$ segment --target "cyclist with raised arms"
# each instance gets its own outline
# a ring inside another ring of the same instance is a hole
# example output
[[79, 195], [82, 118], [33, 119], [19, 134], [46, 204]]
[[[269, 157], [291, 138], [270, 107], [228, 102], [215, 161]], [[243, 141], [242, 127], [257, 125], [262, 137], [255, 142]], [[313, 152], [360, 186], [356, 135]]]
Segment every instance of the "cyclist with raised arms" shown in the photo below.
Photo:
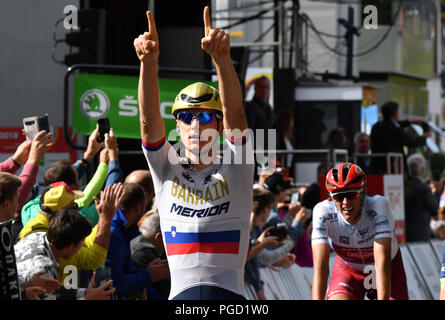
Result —
[[[151, 12], [147, 12], [149, 31], [135, 39], [134, 44], [137, 55], [141, 62], [138, 92], [142, 147], [152, 174], [164, 243], [171, 275], [171, 289], [169, 299], [202, 299], [206, 300], [229, 299], [244, 299], [244, 265], [247, 257], [254, 165], [243, 105], [241, 88], [230, 55], [230, 35], [219, 28], [211, 29], [209, 7], [204, 10], [204, 36], [201, 41], [201, 48], [211, 56], [217, 72], [220, 92], [204, 83], [193, 83], [179, 92], [172, 108], [172, 113], [175, 117], [181, 142], [185, 149], [185, 157], [180, 157], [167, 140], [164, 123], [160, 111], [159, 91], [157, 79], [159, 44], [155, 23]], [[229, 153], [239, 160], [239, 154], [247, 158], [236, 164], [218, 161], [215, 148], [224, 129]]]
[[[366, 176], [359, 166], [351, 163], [342, 163], [329, 171], [326, 178], [326, 187], [330, 197], [316, 205], [313, 210], [313, 221], [312, 244], [314, 267], [312, 298], [318, 300], [325, 298], [335, 300], [363, 300], [366, 293], [370, 299], [376, 298], [380, 300], [388, 299], [401, 300], [408, 299], [408, 293], [405, 273], [401, 253], [395, 235], [393, 218], [388, 202], [384, 197], [377, 195], [371, 197], [365, 194]], [[326, 293], [329, 271], [329, 260], [331, 248], [337, 253], [329, 287]]]

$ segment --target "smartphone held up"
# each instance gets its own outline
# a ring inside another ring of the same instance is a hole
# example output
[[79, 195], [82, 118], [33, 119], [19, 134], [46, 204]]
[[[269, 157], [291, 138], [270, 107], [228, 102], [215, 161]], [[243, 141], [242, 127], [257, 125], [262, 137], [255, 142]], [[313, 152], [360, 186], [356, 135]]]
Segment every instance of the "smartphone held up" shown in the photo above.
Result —
[[51, 131], [50, 130], [48, 118], [48, 114], [46, 114], [42, 116], [37, 116], [27, 117], [23, 119], [23, 123], [24, 127], [23, 132], [26, 137], [27, 140], [33, 140], [37, 133], [43, 130], [47, 132]]
[[110, 132], [110, 123], [108, 118], [101, 118], [103, 119], [98, 119], [99, 131], [99, 135], [101, 135], [97, 139], [98, 142], [104, 142], [105, 140], [105, 134]]

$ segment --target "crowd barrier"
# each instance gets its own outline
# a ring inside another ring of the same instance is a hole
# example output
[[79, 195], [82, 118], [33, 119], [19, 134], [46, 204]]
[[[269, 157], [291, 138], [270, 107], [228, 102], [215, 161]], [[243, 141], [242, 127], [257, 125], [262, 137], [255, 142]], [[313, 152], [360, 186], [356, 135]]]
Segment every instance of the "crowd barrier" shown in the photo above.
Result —
[[[440, 280], [439, 276], [442, 263], [442, 252], [443, 240], [432, 240], [427, 242], [416, 242], [400, 244], [400, 247], [406, 274], [407, 280], [409, 300], [438, 300], [440, 293]], [[278, 268], [278, 272], [268, 268], [260, 268], [260, 276], [264, 283], [264, 293], [267, 300], [311, 300], [313, 268], [302, 267], [294, 263], [289, 269]], [[258, 298], [254, 289], [250, 284], [246, 283], [245, 288], [246, 296], [248, 300], [257, 300]], [[335, 253], [332, 253], [329, 262], [331, 271], [332, 271], [335, 259]], [[330, 272], [329, 281], [331, 276]]]

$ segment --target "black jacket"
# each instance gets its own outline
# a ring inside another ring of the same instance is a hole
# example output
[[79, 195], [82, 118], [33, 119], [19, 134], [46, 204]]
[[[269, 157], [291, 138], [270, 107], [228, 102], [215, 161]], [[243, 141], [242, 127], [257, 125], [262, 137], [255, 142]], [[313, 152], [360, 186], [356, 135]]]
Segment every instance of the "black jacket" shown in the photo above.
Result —
[[405, 218], [407, 242], [418, 241], [429, 241], [431, 233], [430, 228], [430, 217], [437, 215], [438, 205], [433, 196], [431, 189], [417, 176], [410, 176], [405, 186]]
[[[399, 121], [400, 127], [398, 127], [390, 120], [384, 120], [376, 123], [372, 128], [370, 137], [371, 141], [371, 152], [374, 153], [389, 153], [387, 152], [403, 153], [403, 146], [412, 147], [417, 147], [425, 145], [426, 139], [422, 136], [408, 134], [403, 128], [407, 127], [410, 123], [407, 121]], [[381, 174], [386, 173], [386, 157], [372, 157], [371, 160], [369, 173], [374, 174]], [[403, 164], [406, 164], [405, 159]], [[405, 165], [405, 171], [407, 169]]]

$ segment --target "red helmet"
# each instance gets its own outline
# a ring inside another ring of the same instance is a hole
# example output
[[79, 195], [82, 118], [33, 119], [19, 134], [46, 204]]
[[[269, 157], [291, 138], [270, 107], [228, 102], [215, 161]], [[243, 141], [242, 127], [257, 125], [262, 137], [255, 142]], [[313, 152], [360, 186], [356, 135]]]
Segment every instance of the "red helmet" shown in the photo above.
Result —
[[366, 177], [363, 171], [360, 167], [355, 164], [351, 163], [342, 163], [329, 171], [326, 177], [326, 189], [332, 194], [343, 191], [350, 190], [362, 190], [366, 182]]

